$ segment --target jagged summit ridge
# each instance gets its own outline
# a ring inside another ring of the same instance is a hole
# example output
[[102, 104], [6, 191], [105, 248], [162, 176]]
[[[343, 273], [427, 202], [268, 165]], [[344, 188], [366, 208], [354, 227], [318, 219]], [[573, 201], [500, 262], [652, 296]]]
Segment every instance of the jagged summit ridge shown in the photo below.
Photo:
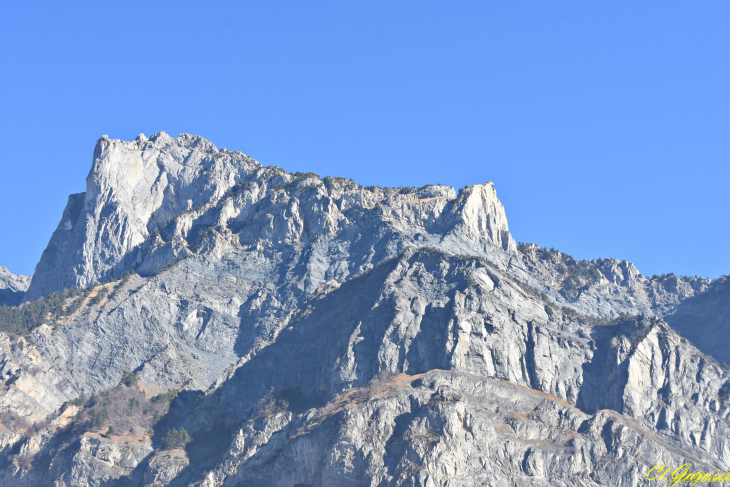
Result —
[[[385, 188], [363, 188], [348, 179], [292, 175], [276, 167], [266, 167], [242, 153], [219, 149], [202, 137], [184, 134], [174, 139], [163, 131], [148, 138], [141, 134], [133, 141], [114, 140], [104, 136], [97, 142], [85, 193], [71, 195], [63, 216], [37, 267], [34, 281], [24, 299], [31, 300], [67, 288], [83, 287], [133, 269], [152, 272], [174, 260], [202, 251], [194, 246], [192, 233], [208, 226], [221, 230], [220, 234], [237, 233], [241, 243], [263, 240], [290, 243], [311, 241], [321, 235], [330, 235], [358, 226], [363, 215], [381, 221], [393, 231], [412, 237], [414, 246], [427, 240], [418, 230], [445, 235], [451, 231], [451, 246], [464, 250], [474, 246], [481, 252], [491, 253], [494, 247], [513, 254], [517, 248], [509, 232], [504, 209], [491, 183], [466, 188], [457, 198], [453, 188], [438, 186], [425, 187], [418, 191], [401, 191]], [[270, 206], [270, 212], [262, 214], [261, 206]]]

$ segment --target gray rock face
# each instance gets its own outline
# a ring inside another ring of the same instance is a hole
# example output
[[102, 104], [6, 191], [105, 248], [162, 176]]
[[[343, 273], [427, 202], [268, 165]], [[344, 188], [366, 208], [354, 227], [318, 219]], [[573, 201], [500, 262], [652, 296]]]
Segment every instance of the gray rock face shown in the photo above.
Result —
[[[207, 397], [207, 403], [185, 423], [195, 439], [230, 424], [232, 442], [213, 474], [209, 472], [202, 485], [349, 485], [404, 485], [419, 477], [422, 484], [488, 485], [497, 471], [519, 485], [609, 485], [619, 477], [627, 485], [636, 485], [659, 458], [675, 461], [692, 457], [695, 464], [725, 469], [730, 465], [730, 429], [728, 425], [730, 374], [656, 318], [633, 318], [593, 327], [546, 305], [492, 266], [429, 252], [415, 252], [381, 265], [370, 275], [351, 280], [327, 296], [307, 304], [308, 313], [292, 321], [272, 345], [261, 351]], [[292, 400], [294, 417], [273, 414], [266, 421], [257, 413], [256, 402], [272, 388]], [[402, 395], [379, 393], [379, 376], [401, 372], [408, 374]], [[502, 407], [499, 399], [524, 395], [530, 406]], [[247, 451], [261, 442], [260, 434], [275, 442], [270, 453]], [[421, 374], [437, 383], [449, 376], [451, 397], [434, 384], [426, 386]], [[496, 392], [500, 384], [509, 384], [510, 392]], [[193, 471], [186, 482], [197, 479]]]
[[190, 463], [184, 450], [180, 449], [159, 452], [152, 457], [144, 471], [143, 482], [144, 487], [160, 487], [165, 486], [174, 481], [178, 474]]
[[106, 275], [120, 275], [133, 269], [142, 276], [113, 293], [110, 300], [63, 323], [58, 337], [38, 334], [36, 342], [44, 357], [63, 365], [78, 382], [77, 392], [88, 392], [116, 384], [125, 370], [141, 368], [141, 378], [163, 390], [183, 384], [191, 388], [206, 388], [230, 365], [275, 337], [289, 315], [322, 286], [361, 273], [410, 246], [437, 246], [451, 252], [485, 255], [505, 266], [515, 248], [502, 207], [491, 184], [473, 186], [456, 195], [452, 188], [432, 186], [406, 194], [394, 189], [363, 189], [350, 180], [289, 174], [277, 168], [266, 168], [239, 152], [218, 151], [204, 139], [183, 135], [174, 140], [163, 133], [148, 140], [141, 136], [134, 142], [99, 140], [85, 195], [74, 197], [40, 262], [26, 300], [68, 287], [83, 286]]
[[[74, 314], [36, 327], [29, 340], [4, 338], [0, 346], [0, 371], [4, 385], [0, 393], [0, 474], [7, 483], [21, 485], [274, 485], [278, 486], [405, 485], [647, 485], [646, 472], [657, 463], [679, 465], [688, 461], [707, 471], [730, 469], [730, 373], [721, 363], [728, 353], [723, 341], [711, 338], [727, 335], [729, 292], [726, 279], [646, 278], [629, 262], [607, 259], [578, 262], [560, 253], [513, 242], [503, 207], [491, 182], [462, 189], [430, 185], [419, 189], [363, 188], [352, 181], [265, 167], [242, 153], [219, 150], [199, 136], [161, 134], [128, 142], [102, 138], [97, 144], [85, 194], [72, 195], [24, 299], [35, 299], [61, 289], [92, 286], [91, 293]], [[186, 428], [194, 440], [183, 450], [162, 451], [147, 438], [110, 439], [91, 432], [70, 440], [51, 426], [33, 434], [16, 425], [73, 417], [66, 402], [117, 385], [125, 372], [134, 370], [149, 395], [179, 387], [185, 391], [162, 424]], [[130, 273], [125, 279], [98, 284]]]
[[29, 286], [31, 281], [31, 277], [11, 274], [5, 267], [0, 267], [0, 306], [17, 306], [22, 301], [23, 297]]
[[170, 222], [172, 217], [192, 207], [198, 207], [231, 186], [259, 164], [241, 154], [230, 156], [218, 152], [213, 145], [201, 138], [184, 135], [173, 140], [163, 132], [149, 139], [141, 136], [131, 143], [102, 137], [95, 148], [92, 169], [87, 179], [86, 193], [71, 195], [61, 221], [39, 263], [34, 275], [38, 278], [28, 291], [26, 300], [35, 299], [51, 292], [86, 286], [106, 277], [119, 273], [136, 263], [137, 254], [133, 253], [152, 233], [161, 229]]
[[[61, 221], [39, 263], [25, 300], [35, 299], [51, 292], [89, 285], [99, 280], [137, 268], [142, 272], [151, 272], [196, 249], [191, 247], [214, 244], [200, 232], [208, 229], [225, 230], [240, 244], [251, 244], [263, 239], [291, 246], [324, 236], [354, 237], [360, 226], [373, 227], [415, 238], [421, 229], [436, 228], [441, 231], [453, 226], [458, 239], [496, 246], [514, 252], [515, 245], [508, 231], [504, 210], [491, 185], [469, 187], [460, 198], [454, 199], [452, 188], [430, 187], [418, 193], [404, 194], [379, 188], [373, 191], [361, 189], [351, 181], [335, 179], [324, 181], [318, 177], [296, 178], [277, 168], [265, 168], [241, 152], [219, 151], [205, 139], [184, 134], [174, 140], [163, 132], [148, 139], [141, 135], [132, 143], [101, 137], [96, 147], [92, 169], [87, 179], [87, 191], [70, 197]], [[285, 191], [283, 185], [289, 185], [293, 191]]]
[[510, 262], [512, 272], [543, 292], [556, 302], [574, 308], [581, 313], [610, 318], [625, 314], [641, 314], [664, 316], [673, 312], [683, 301], [708, 290], [711, 282], [708, 278], [686, 278], [672, 275], [647, 279], [630, 262], [607, 258], [577, 262], [571, 257], [558, 251], [551, 252], [534, 244], [521, 244], [519, 256]]
[[[327, 486], [354, 485], [439, 485], [480, 486], [484, 485], [549, 486], [649, 485], [645, 474], [660, 461], [678, 466], [688, 459], [688, 452], [677, 449], [670, 437], [655, 434], [642, 425], [607, 409], [590, 416], [559, 399], [512, 383], [458, 372], [435, 370], [422, 375], [410, 376], [402, 374], [389, 380], [343, 393], [325, 406], [292, 420], [280, 414], [248, 421], [237, 433], [221, 462], [192, 485], [211, 486], [261, 485], [282, 486], [308, 485]], [[690, 453], [695, 468], [712, 472], [718, 466], [712, 458], [700, 451], [697, 457]]]
[[510, 263], [510, 271], [548, 295], [554, 302], [573, 308], [584, 314], [613, 318], [621, 314], [640, 314], [665, 318], [670, 325], [704, 352], [723, 362], [730, 362], [730, 351], [718, 337], [727, 335], [730, 331], [730, 287], [727, 275], [715, 280], [668, 275], [646, 278], [630, 262], [613, 259], [588, 260], [576, 264], [572, 258], [559, 252], [551, 252], [533, 245], [520, 245], [521, 251]]
[[726, 276], [716, 280], [709, 284], [704, 292], [695, 294], [664, 315], [667, 322], [676, 330], [696, 345], [699, 349], [725, 363], [730, 363], [730, 349], [727, 345], [725, 338], [730, 332], [730, 279]]

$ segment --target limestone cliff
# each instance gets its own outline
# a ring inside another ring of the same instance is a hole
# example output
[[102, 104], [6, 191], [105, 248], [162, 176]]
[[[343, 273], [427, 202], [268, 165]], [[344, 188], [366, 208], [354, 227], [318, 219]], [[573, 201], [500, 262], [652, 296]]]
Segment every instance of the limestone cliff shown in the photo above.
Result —
[[[629, 262], [610, 259], [583, 261], [533, 245], [516, 245], [509, 231], [505, 211], [491, 182], [468, 187], [364, 188], [351, 180], [265, 167], [244, 154], [220, 149], [199, 136], [159, 134], [126, 142], [103, 137], [97, 144], [85, 194], [72, 195], [24, 297], [27, 302], [67, 288], [89, 288], [85, 293], [66, 298], [65, 312], [47, 318], [26, 337], [3, 336], [0, 346], [0, 482], [13, 485], [383, 486], [388, 485], [646, 485], [644, 474], [657, 462], [678, 465], [688, 461], [705, 470], [730, 468], [730, 379], [723, 342], [711, 337], [727, 335], [729, 291], [726, 279], [645, 277]], [[152, 421], [152, 397], [179, 390], [164, 417], [156, 417], [151, 431], [117, 430], [135, 412]], [[185, 428], [193, 437], [184, 449], [161, 449], [161, 436], [172, 428]], [[126, 390], [137, 395], [121, 405], [109, 402]]]

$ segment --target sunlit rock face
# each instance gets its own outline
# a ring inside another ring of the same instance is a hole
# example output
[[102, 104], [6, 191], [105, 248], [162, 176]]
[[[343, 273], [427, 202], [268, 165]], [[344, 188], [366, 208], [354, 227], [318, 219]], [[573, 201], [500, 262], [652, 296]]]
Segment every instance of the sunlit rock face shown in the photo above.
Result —
[[243, 153], [216, 149], [213, 144], [200, 137], [184, 134], [175, 139], [162, 132], [148, 139], [142, 135], [132, 142], [101, 138], [97, 144], [86, 192], [71, 196], [62, 218], [35, 272], [35, 279], [24, 299], [31, 300], [67, 288], [82, 287], [136, 268], [150, 272], [172, 260], [199, 250], [194, 244], [202, 229], [225, 229], [242, 245], [266, 240], [274, 245], [312, 244], [317, 240], [346, 240], [355, 244], [358, 234], [369, 243], [383, 240], [388, 235], [371, 235], [375, 230], [393, 233], [392, 246], [420, 239], [452, 237], [452, 246], [476, 246], [488, 253], [493, 246], [509, 253], [516, 253], [515, 243], [510, 235], [504, 210], [491, 183], [466, 188], [457, 199], [452, 188], [432, 186], [416, 191], [400, 191], [377, 188], [363, 189], [350, 180], [291, 175], [275, 167], [266, 168]]
[[[221, 150], [199, 136], [158, 134], [128, 142], [103, 138], [97, 143], [85, 193], [72, 195], [23, 299], [27, 302], [67, 288], [91, 288], [74, 312], [36, 327], [28, 338], [1, 335], [0, 368], [0, 483], [11, 485], [274, 485], [278, 486], [407, 485], [645, 485], [645, 473], [657, 463], [679, 465], [688, 460], [704, 471], [730, 468], [730, 379], [723, 341], [711, 338], [728, 334], [726, 279], [643, 276], [631, 263], [614, 259], [582, 261], [533, 245], [517, 245], [509, 231], [505, 211], [491, 182], [458, 190], [438, 185], [419, 188], [364, 188], [351, 180], [264, 166], [240, 152]], [[183, 391], [154, 433], [139, 437], [54, 427], [52, 421], [73, 425], [72, 400], [116, 387], [128, 371], [136, 371], [140, 387], [149, 397], [175, 388]], [[160, 434], [173, 425], [189, 432], [193, 440], [185, 449], [160, 450]], [[28, 425], [48, 419], [50, 426], [34, 431]]]
[[38, 279], [28, 292], [26, 301], [69, 287], [83, 287], [132, 267], [137, 261], [137, 250], [153, 233], [165, 227], [173, 217], [192, 207], [196, 207], [218, 196], [237, 181], [243, 179], [257, 163], [238, 152], [231, 157], [221, 156], [212, 144], [199, 137], [183, 136], [173, 139], [163, 132], [149, 139], [142, 136], [131, 142], [101, 138], [94, 151], [92, 168], [87, 179], [86, 192], [71, 196], [60, 223], [40, 261], [35, 273]]
[[31, 282], [31, 277], [12, 274], [5, 267], [0, 267], [0, 306], [17, 306], [22, 300]]

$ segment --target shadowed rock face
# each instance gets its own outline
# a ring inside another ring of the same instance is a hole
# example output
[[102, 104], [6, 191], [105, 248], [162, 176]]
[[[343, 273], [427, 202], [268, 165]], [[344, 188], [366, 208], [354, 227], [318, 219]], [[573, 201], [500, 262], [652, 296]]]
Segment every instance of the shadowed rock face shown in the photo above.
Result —
[[[91, 293], [72, 315], [34, 328], [30, 340], [2, 336], [0, 344], [0, 411], [30, 423], [47, 418], [70, 421], [69, 400], [116, 386], [126, 371], [136, 370], [141, 386], [152, 395], [173, 388], [185, 389], [159, 427], [184, 427], [194, 439], [184, 450], [160, 451], [157, 437], [102, 436], [98, 430], [67, 438], [54, 426], [25, 434], [0, 422], [0, 481], [12, 485], [243, 485], [310, 486], [373, 485], [641, 485], [652, 465], [692, 462], [697, 469], [730, 469], [730, 374], [717, 360], [727, 351], [703, 331], [721, 334], [728, 330], [726, 281], [675, 277], [647, 279], [629, 262], [607, 259], [576, 263], [563, 254], [515, 244], [509, 232], [505, 212], [491, 182], [462, 189], [431, 185], [420, 189], [362, 188], [351, 180], [283, 171], [262, 165], [242, 153], [219, 150], [199, 136], [161, 134], [128, 142], [100, 138], [85, 193], [72, 195], [24, 299], [34, 299], [65, 288], [92, 286]], [[132, 272], [125, 280], [97, 284]]]
[[699, 293], [684, 301], [664, 317], [668, 323], [681, 334], [686, 337], [702, 351], [716, 358], [721, 362], [730, 363], [730, 347], [726, 338], [730, 329], [730, 279], [723, 277], [712, 282], [704, 293]]
[[0, 306], [17, 306], [22, 301], [23, 297], [29, 286], [31, 281], [31, 277], [11, 274], [5, 267], [0, 267]]

